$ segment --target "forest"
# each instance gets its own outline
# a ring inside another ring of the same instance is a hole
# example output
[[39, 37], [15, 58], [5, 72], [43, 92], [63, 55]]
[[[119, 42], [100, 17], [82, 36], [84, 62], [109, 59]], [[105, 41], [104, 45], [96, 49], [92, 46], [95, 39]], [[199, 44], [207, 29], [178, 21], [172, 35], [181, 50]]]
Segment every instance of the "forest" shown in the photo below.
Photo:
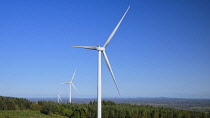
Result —
[[[67, 103], [58, 104], [60, 103], [49, 101], [44, 101], [32, 102], [26, 99], [22, 98], [6, 97], [0, 96], [0, 111], [5, 111], [9, 110], [18, 111], [25, 110], [36, 111], [47, 115], [54, 114], [58, 116], [63, 116], [71, 118], [96, 118], [97, 114], [97, 102], [95, 101], [91, 101], [87, 104]], [[105, 118], [210, 118], [210, 113], [208, 112], [203, 112], [193, 111], [174, 109], [161, 107], [157, 107], [148, 105], [139, 105], [120, 103], [115, 103], [111, 101], [102, 101], [102, 117]]]

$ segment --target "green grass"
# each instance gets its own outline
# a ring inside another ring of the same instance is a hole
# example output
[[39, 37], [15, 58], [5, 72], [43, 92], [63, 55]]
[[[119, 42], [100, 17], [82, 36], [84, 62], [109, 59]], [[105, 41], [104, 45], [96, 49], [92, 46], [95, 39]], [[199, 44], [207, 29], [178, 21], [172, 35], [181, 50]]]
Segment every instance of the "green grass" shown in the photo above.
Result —
[[43, 114], [38, 111], [24, 110], [6, 110], [4, 111], [0, 110], [0, 118], [68, 118], [66, 117], [54, 114], [51, 114], [47, 115]]

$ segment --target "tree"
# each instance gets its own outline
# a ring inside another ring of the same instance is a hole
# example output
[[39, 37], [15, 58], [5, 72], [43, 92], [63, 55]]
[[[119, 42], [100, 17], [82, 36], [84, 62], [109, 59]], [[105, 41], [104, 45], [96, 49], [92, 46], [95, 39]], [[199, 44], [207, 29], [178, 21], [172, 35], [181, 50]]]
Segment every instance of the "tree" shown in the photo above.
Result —
[[14, 102], [11, 102], [7, 103], [7, 110], [16, 110], [16, 104]]
[[5, 102], [5, 101], [0, 100], [0, 110], [7, 110], [7, 106]]
[[44, 103], [40, 111], [41, 113], [48, 114], [51, 112], [54, 113], [59, 113], [58, 106], [57, 107], [56, 103], [50, 102], [46, 102], [48, 103]]
[[64, 111], [63, 112], [65, 116], [70, 117], [73, 115], [73, 111], [70, 109], [64, 109]]
[[41, 110], [41, 106], [37, 103], [33, 102], [35, 103], [33, 103], [30, 105], [30, 109], [36, 111], [40, 111]]

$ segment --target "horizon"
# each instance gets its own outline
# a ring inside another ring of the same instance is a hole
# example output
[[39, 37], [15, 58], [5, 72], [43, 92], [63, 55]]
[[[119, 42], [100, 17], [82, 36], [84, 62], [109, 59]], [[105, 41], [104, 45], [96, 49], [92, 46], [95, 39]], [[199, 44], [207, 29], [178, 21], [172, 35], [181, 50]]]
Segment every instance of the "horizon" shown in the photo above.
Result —
[[[210, 100], [210, 98], [186, 98], [172, 97], [102, 97], [102, 101], [104, 99], [193, 99], [191, 100], [195, 99], [208, 100]], [[57, 96], [45, 97], [22, 97], [8, 96], [2, 96], [5, 97], [12, 97], [16, 98], [31, 99], [56, 99], [57, 101]], [[97, 97], [72, 97], [72, 101], [74, 99], [96, 99], [97, 101]], [[66, 99], [69, 99], [69, 97], [67, 96], [63, 97], [60, 98], [64, 99], [62, 98]]]
[[113, 97], [131, 97], [145, 96], [152, 97], [164, 96], [168, 98], [189, 98], [210, 99], [210, 52], [210, 21], [210, 1], [194, 1], [190, 0], [164, 1], [157, 1], [153, 0], [149, 1], [144, 0], [140, 1], [135, 0], [131, 1], [127, 0], [123, 1], [58, 1], [54, 0], [50, 1], [27, 1], [23, 0], [17, 1], [0, 1], [0, 34], [0, 96], [33, 97], [49, 97], [57, 95], [62, 90], [61, 96], [69, 96], [69, 85], [59, 85], [70, 80], [76, 66], [77, 70], [74, 80], [74, 84], [80, 92], [80, 95], [72, 88], [72, 98], [79, 97], [97, 97], [97, 52], [71, 47], [79, 45], [90, 46], [103, 45], [130, 4], [130, 9], [122, 22], [113, 38], [107, 47], [106, 52], [115, 76], [121, 95], [119, 96], [116, 88], [105, 62], [102, 57], [102, 98]]

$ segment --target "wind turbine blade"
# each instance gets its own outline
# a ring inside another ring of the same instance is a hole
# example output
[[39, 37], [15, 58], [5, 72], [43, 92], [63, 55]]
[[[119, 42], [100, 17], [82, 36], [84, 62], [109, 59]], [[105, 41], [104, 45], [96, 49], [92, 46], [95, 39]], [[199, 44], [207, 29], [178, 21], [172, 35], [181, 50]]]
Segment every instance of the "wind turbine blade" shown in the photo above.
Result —
[[105, 48], [109, 43], [117, 30], [121, 23], [128, 11], [130, 7], [131, 6], [129, 6], [126, 11], [117, 25], [109, 37], [105, 43], [103, 47]]
[[120, 94], [120, 93], [116, 80], [112, 71], [112, 69], [107, 56], [105, 52], [106, 51], [103, 51], [104, 57], [108, 68], [111, 74], [117, 89], [119, 94]]
[[62, 92], [61, 90], [60, 93], [58, 94], [59, 96]]
[[62, 84], [69, 84], [69, 82], [64, 82], [66, 83], [59, 83]]
[[76, 90], [78, 92], [79, 94], [79, 92], [74, 84], [72, 82], [72, 85]]
[[75, 68], [72, 78], [70, 82], [72, 82], [74, 78], [76, 71], [77, 68]]
[[97, 50], [97, 47], [91, 46], [74, 46], [72, 47], [82, 48], [94, 50]]
[[59, 98], [62, 103], [62, 100], [60, 96], [59, 97]]

